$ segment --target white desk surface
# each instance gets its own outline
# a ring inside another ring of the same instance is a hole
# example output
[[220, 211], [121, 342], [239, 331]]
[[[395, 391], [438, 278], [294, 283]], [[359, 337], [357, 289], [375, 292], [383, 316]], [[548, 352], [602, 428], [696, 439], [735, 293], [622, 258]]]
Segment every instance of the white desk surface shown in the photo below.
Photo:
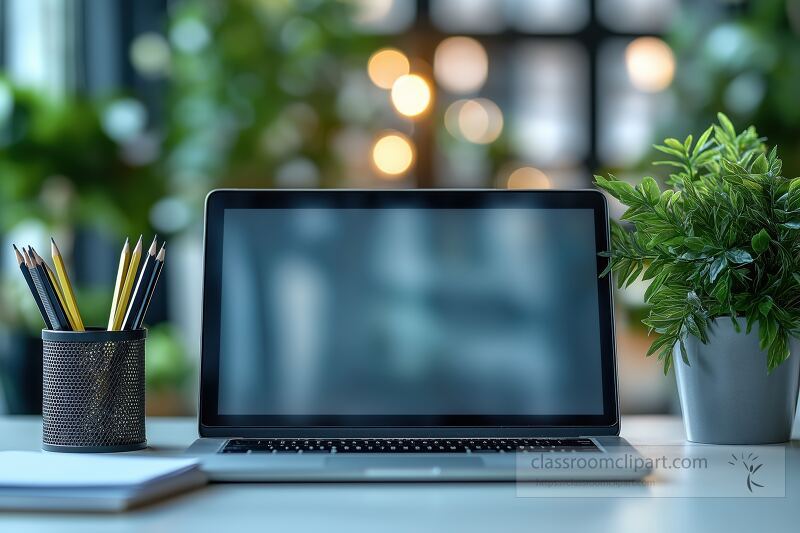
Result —
[[[302, 531], [350, 532], [355, 531], [566, 531], [583, 533], [596, 531], [623, 532], [691, 531], [800, 532], [800, 441], [796, 440], [787, 447], [786, 498], [679, 498], [623, 497], [624, 489], [612, 487], [602, 488], [605, 497], [579, 498], [517, 498], [515, 483], [266, 484], [216, 484], [127, 513], [114, 515], [0, 512], [0, 533], [24, 533], [30, 531], [122, 532], [135, 531], [167, 532]], [[684, 433], [679, 417], [632, 417], [623, 417], [622, 434], [633, 444], [683, 444]], [[159, 451], [177, 451], [189, 445], [196, 436], [196, 422], [191, 419], [148, 419], [147, 436], [152, 447]], [[41, 435], [41, 419], [36, 417], [0, 417], [0, 449], [38, 449]]]

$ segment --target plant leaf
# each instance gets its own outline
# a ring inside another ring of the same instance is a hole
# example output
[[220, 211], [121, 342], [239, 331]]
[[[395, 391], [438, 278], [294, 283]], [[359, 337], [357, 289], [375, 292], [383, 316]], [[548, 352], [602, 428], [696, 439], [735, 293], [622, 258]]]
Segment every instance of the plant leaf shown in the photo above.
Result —
[[772, 308], [774, 301], [768, 296], [767, 296], [758, 303], [758, 309], [761, 314], [766, 317], [769, 313]]
[[751, 245], [754, 251], [759, 254], [767, 250], [771, 239], [765, 228], [762, 228], [759, 232], [754, 235], [751, 240]]
[[709, 270], [709, 277], [711, 282], [714, 283], [719, 274], [720, 274], [727, 265], [726, 259], [724, 255], [721, 255], [713, 261]]
[[769, 169], [769, 164], [765, 156], [762, 152], [756, 159], [751, 167], [751, 171], [755, 174], [761, 174], [766, 173]]
[[735, 129], [733, 125], [729, 119], [726, 115], [721, 112], [717, 114], [718, 121], [722, 127], [724, 132], [728, 134], [732, 138], [736, 137]]
[[651, 177], [643, 178], [634, 186], [613, 176], [596, 177], [596, 185], [628, 207], [623, 214], [627, 229], [612, 225], [612, 251], [606, 256], [617, 283], [622, 286], [640, 278], [650, 282], [643, 296], [650, 309], [642, 322], [656, 337], [647, 352], [658, 357], [666, 374], [679, 356], [688, 362], [687, 341], [689, 335], [707, 343], [711, 320], [723, 317], [730, 319], [737, 330], [751, 331], [756, 324], [759, 343], [767, 354], [767, 369], [774, 369], [788, 357], [790, 336], [800, 337], [800, 230], [800, 178], [790, 179], [781, 176], [782, 163], [774, 146], [768, 148], [753, 126], [737, 132], [728, 117], [720, 113], [714, 123], [699, 136], [687, 136], [683, 141], [671, 137], [655, 148], [666, 155], [657, 164], [670, 165], [665, 187]]
[[745, 264], [752, 263], [753, 259], [751, 255], [746, 251], [741, 249], [733, 249], [725, 252], [725, 255], [728, 260], [729, 261], [736, 264]]
[[658, 185], [654, 178], [648, 176], [648, 177], [643, 178], [641, 185], [641, 189], [649, 201], [653, 205], [657, 204], [660, 198], [661, 193], [659, 189]]

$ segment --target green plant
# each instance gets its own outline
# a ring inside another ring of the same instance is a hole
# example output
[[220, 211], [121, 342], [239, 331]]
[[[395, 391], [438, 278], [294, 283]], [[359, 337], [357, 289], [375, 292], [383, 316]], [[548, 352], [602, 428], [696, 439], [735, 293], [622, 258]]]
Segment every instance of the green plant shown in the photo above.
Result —
[[36, 89], [19, 87], [0, 77], [0, 99], [7, 98], [8, 108], [4, 114], [0, 109], [0, 231], [9, 231], [22, 222], [32, 220], [40, 221], [49, 229], [77, 227], [97, 229], [108, 234], [135, 234], [149, 229], [148, 214], [151, 206], [164, 194], [165, 188], [162, 178], [151, 165], [126, 159], [126, 145], [111, 138], [103, 126], [103, 116], [113, 99], [89, 99], [85, 95], [71, 94], [56, 98]]
[[686, 362], [685, 337], [690, 334], [707, 343], [710, 321], [720, 317], [730, 317], [739, 332], [738, 317], [745, 317], [747, 333], [757, 322], [761, 348], [768, 352], [768, 367], [771, 371], [789, 356], [788, 338], [800, 333], [800, 178], [788, 179], [781, 175], [781, 162], [774, 147], [769, 153], [753, 126], [738, 134], [727, 116], [718, 113], [719, 124], [712, 125], [694, 142], [691, 134], [683, 142], [670, 138], [656, 148], [671, 158], [654, 164], [673, 166], [676, 170], [667, 179], [668, 189], [661, 191], [655, 179], [646, 176], [636, 187], [612, 177], [595, 176], [596, 184], [628, 207], [622, 218], [632, 224], [634, 231], [627, 231], [616, 223], [612, 229], [612, 250], [604, 255], [611, 258], [604, 275], [613, 270], [620, 287], [629, 285], [640, 276], [650, 282], [644, 299], [651, 307], [644, 324], [661, 335], [652, 343], [647, 355], [657, 354], [668, 373], [676, 344]]
[[355, 4], [347, 1], [274, 1], [230, 0], [223, 3], [204, 0], [183, 0], [170, 9], [170, 36], [191, 35], [192, 39], [173, 38], [168, 105], [169, 110], [164, 167], [168, 182], [187, 201], [200, 208], [207, 191], [215, 187], [280, 187], [280, 176], [301, 174], [310, 179], [304, 186], [339, 187], [347, 177], [338, 145], [348, 127], [372, 125], [377, 111], [363, 96], [358, 102], [359, 114], [345, 111], [343, 89], [355, 74], [364, 74], [368, 58], [386, 38], [361, 34], [351, 24]]

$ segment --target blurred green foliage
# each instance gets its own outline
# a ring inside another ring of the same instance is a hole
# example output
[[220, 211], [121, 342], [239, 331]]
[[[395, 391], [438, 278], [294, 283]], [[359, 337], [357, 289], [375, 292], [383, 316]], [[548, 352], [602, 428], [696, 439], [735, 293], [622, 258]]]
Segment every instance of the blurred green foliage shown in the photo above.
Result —
[[8, 231], [21, 221], [33, 219], [43, 222], [48, 229], [90, 227], [112, 234], [134, 234], [147, 230], [149, 207], [164, 193], [163, 182], [150, 166], [133, 164], [123, 157], [124, 147], [110, 138], [102, 127], [102, 112], [110, 100], [93, 101], [80, 95], [49, 96], [39, 91], [14, 87], [8, 81], [0, 80], [0, 89], [9, 96], [9, 111], [0, 123], [0, 231]]
[[717, 112], [724, 112], [737, 124], [757, 124], [759, 132], [767, 138], [770, 145], [781, 145], [785, 172], [788, 176], [800, 176], [800, 44], [800, 0], [759, 0], [739, 3], [713, 2], [685, 2], [667, 38], [675, 51], [678, 67], [674, 87], [678, 104], [672, 120], [662, 125], [661, 130], [667, 136], [699, 130], [714, 119]]
[[227, 2], [188, 0], [178, 4], [170, 21], [170, 34], [173, 46], [170, 83], [166, 170], [172, 187], [195, 204], [201, 202], [208, 190], [219, 186], [242, 187], [270, 187], [275, 185], [276, 173], [281, 166], [292, 161], [299, 161], [317, 175], [317, 186], [336, 186], [341, 180], [341, 167], [332, 147], [334, 135], [348, 122], [336, 108], [345, 74], [352, 68], [364, 69], [369, 55], [377, 46], [375, 38], [361, 35], [354, 31], [351, 14], [352, 2], [303, 0], [232, 0]]
[[[39, 90], [16, 87], [0, 78], [0, 234], [7, 234], [26, 224], [47, 233], [95, 230], [112, 237], [150, 233], [151, 222], [163, 234], [188, 230], [201, 219], [203, 198], [214, 187], [269, 187], [275, 185], [276, 168], [296, 160], [317, 173], [317, 185], [338, 185], [341, 171], [333, 147], [333, 137], [347, 122], [336, 106], [345, 74], [355, 67], [363, 72], [368, 55], [377, 47], [377, 39], [360, 35], [352, 29], [351, 2], [306, 0], [185, 0], [171, 5], [165, 25], [169, 39], [166, 72], [168, 87], [163, 115], [148, 121], [141, 102], [119, 94], [98, 98], [73, 93], [51, 96]], [[162, 323], [149, 330], [147, 357], [148, 390], [172, 392], [182, 388], [193, 370], [177, 330]], [[0, 326], [33, 331], [42, 326], [40, 317], [17, 272], [6, 272], [0, 283]], [[107, 287], [77, 287], [76, 292], [86, 324], [104, 324], [111, 296]], [[142, 140], [151, 143], [152, 159], [135, 156]], [[172, 229], [158, 228], [154, 206], [164, 205], [160, 216]], [[191, 214], [179, 224], [178, 207]], [[115, 128], [130, 128], [133, 120], [135, 131], [122, 135]]]

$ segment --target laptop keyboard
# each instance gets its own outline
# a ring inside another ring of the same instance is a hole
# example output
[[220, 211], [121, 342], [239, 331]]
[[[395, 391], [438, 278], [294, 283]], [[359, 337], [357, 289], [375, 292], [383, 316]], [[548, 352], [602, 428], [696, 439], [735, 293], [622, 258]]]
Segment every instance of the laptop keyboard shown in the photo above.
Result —
[[226, 454], [283, 453], [310, 453], [325, 454], [358, 453], [506, 453], [519, 450], [523, 452], [594, 452], [599, 451], [591, 439], [583, 438], [555, 438], [457, 439], [433, 439], [416, 438], [412, 439], [230, 439], [221, 452]]

